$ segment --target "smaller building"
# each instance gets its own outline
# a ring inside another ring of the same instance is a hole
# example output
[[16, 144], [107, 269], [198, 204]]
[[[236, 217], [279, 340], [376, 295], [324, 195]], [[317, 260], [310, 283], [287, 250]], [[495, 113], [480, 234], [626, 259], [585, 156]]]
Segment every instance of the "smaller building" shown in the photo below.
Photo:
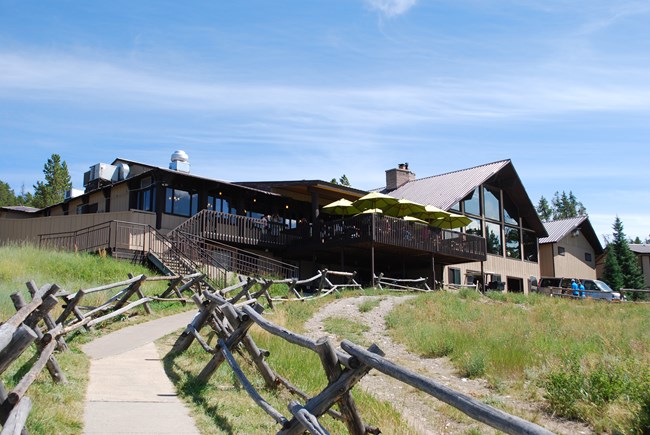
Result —
[[543, 223], [549, 236], [539, 240], [540, 250], [540, 276], [557, 277], [566, 277], [586, 279], [597, 279], [596, 260], [603, 252], [602, 246], [587, 216], [578, 217], [559, 220]]
[[650, 244], [630, 244], [629, 246], [632, 251], [636, 255], [639, 262], [640, 267], [644, 277], [644, 283], [646, 288], [650, 287]]

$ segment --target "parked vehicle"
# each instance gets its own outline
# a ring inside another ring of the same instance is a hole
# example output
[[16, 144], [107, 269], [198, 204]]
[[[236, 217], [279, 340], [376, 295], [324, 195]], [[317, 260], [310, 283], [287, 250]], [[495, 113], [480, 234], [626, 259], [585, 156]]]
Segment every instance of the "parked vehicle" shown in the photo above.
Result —
[[595, 299], [603, 299], [609, 301], [619, 301], [623, 300], [620, 293], [612, 290], [605, 282], [598, 280], [582, 280], [585, 287], [585, 296]]
[[[572, 281], [578, 281], [578, 278], [550, 277], [541, 277], [537, 283], [537, 286], [531, 289], [543, 294], [552, 295], [573, 295], [573, 291], [571, 287]], [[610, 301], [619, 301], [623, 300], [620, 293], [613, 291], [605, 282], [598, 280], [582, 279], [580, 280], [583, 284], [586, 290], [580, 290], [580, 297], [605, 300]]]

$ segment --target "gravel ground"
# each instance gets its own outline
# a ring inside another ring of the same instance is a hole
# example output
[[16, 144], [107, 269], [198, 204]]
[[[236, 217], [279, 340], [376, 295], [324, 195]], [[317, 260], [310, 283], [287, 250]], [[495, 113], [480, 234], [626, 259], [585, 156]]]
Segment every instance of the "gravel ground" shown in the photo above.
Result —
[[[481, 379], [468, 379], [459, 377], [448, 358], [423, 358], [411, 353], [402, 345], [392, 341], [386, 331], [384, 318], [396, 305], [414, 297], [410, 296], [399, 297], [391, 296], [360, 296], [362, 297], [338, 299], [327, 305], [306, 323], [307, 334], [315, 339], [325, 336], [330, 337], [333, 343], [339, 343], [343, 337], [335, 337], [325, 331], [323, 321], [330, 317], [343, 317], [365, 323], [370, 329], [364, 333], [364, 342], [377, 344], [386, 354], [386, 358], [400, 365], [408, 368], [454, 390], [480, 400], [488, 399], [505, 404], [513, 409], [524, 409], [527, 415], [533, 415], [535, 422], [552, 431], [561, 434], [588, 434], [593, 433], [585, 426], [577, 423], [552, 418], [543, 412], [537, 404], [523, 402], [489, 389], [487, 382]], [[451, 409], [446, 405], [433, 397], [373, 370], [361, 380], [361, 387], [380, 399], [390, 402], [403, 416], [410, 426], [405, 433], [436, 434], [454, 434], [465, 433], [473, 428], [483, 433], [497, 433], [494, 429], [472, 420], [461, 413]], [[358, 305], [366, 300], [381, 299], [379, 306], [365, 313], [359, 312]]]

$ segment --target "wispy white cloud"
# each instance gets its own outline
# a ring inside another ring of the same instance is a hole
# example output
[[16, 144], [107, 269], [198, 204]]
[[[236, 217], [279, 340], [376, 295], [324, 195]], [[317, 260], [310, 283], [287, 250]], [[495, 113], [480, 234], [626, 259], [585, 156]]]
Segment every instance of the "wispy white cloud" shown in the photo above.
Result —
[[366, 4], [367, 4], [372, 8], [378, 11], [387, 17], [391, 17], [403, 14], [413, 7], [416, 4], [417, 0], [365, 0]]
[[211, 80], [198, 79], [189, 73], [166, 74], [153, 72], [154, 68], [134, 69], [126, 65], [61, 56], [24, 55], [0, 52], [0, 98], [11, 98], [62, 101], [102, 108], [120, 107], [124, 110], [165, 110], [182, 112], [200, 111], [207, 115], [212, 114], [244, 111], [252, 116], [261, 116], [268, 122], [282, 121], [291, 126], [332, 126], [370, 129], [441, 122], [473, 122], [528, 118], [559, 115], [571, 112], [617, 112], [650, 110], [650, 82], [644, 79], [644, 71], [617, 67], [610, 70], [575, 68], [569, 76], [562, 70], [554, 72], [552, 66], [536, 73], [513, 70], [510, 75], [487, 75], [483, 77], [423, 79], [410, 85], [388, 83], [384, 85], [330, 86], [272, 85], [256, 82], [248, 83], [235, 80]]

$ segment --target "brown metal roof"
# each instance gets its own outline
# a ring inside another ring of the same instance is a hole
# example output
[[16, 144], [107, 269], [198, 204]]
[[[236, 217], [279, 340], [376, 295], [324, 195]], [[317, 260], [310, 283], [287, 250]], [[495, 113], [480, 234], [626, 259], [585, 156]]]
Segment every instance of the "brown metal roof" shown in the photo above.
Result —
[[593, 247], [596, 255], [600, 255], [603, 251], [602, 246], [587, 216], [581, 216], [577, 217], [564, 219], [543, 223], [548, 233], [548, 237], [542, 238], [539, 241], [540, 244], [555, 243], [559, 242], [575, 230], [579, 230]]
[[485, 181], [505, 167], [510, 161], [504, 160], [475, 167], [419, 179], [409, 182], [395, 190], [386, 193], [398, 198], [404, 198], [426, 204], [430, 204], [442, 209], [447, 210], [466, 196]]
[[504, 189], [517, 206], [520, 214], [526, 221], [530, 228], [534, 230], [539, 238], [547, 235], [546, 231], [511, 161], [508, 159], [473, 167], [411, 181], [393, 191], [385, 192], [394, 197], [407, 199], [425, 204], [430, 204], [448, 211], [452, 206], [462, 200], [477, 187], [483, 184], [489, 184]]
[[650, 244], [629, 244], [630, 249], [634, 252], [638, 254], [650, 254]]

